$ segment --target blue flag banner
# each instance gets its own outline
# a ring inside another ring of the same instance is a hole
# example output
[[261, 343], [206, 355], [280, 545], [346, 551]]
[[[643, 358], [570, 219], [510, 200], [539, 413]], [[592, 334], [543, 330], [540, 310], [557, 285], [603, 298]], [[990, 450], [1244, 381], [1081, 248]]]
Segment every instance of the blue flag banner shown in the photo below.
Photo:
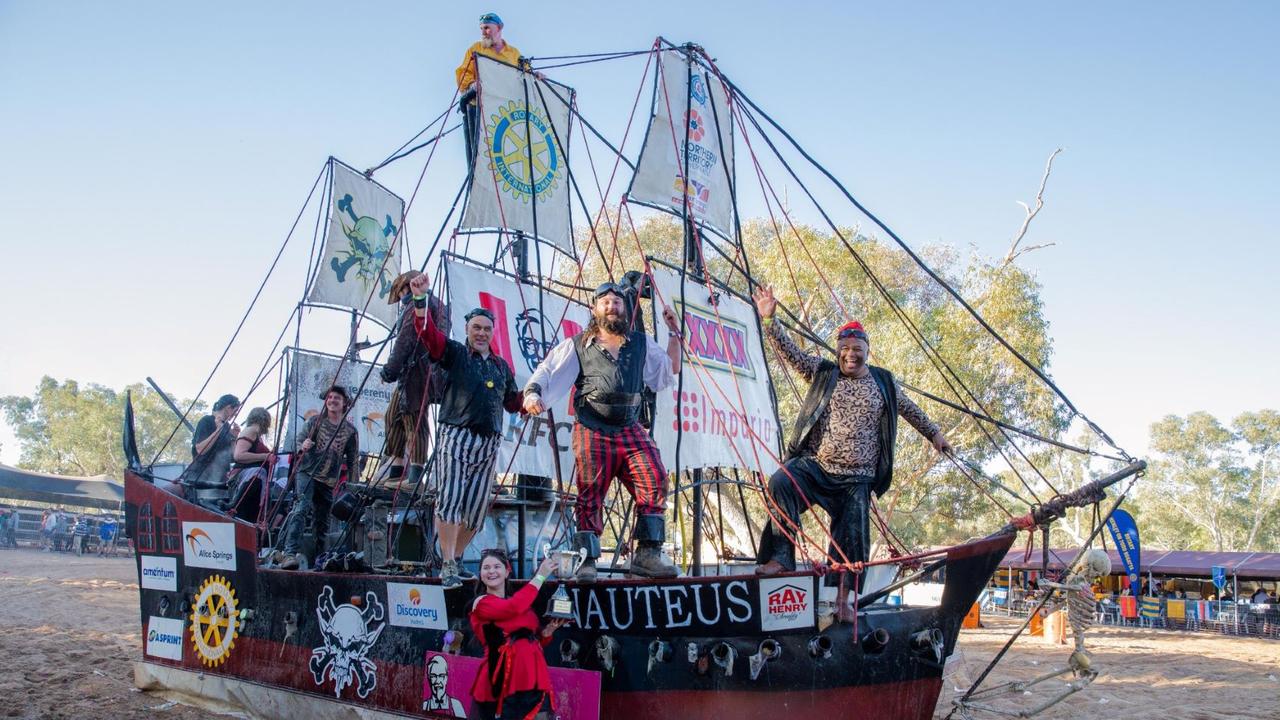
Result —
[[1136, 589], [1140, 583], [1140, 548], [1139, 533], [1134, 520], [1126, 510], [1116, 509], [1108, 520], [1107, 525], [1132, 588]]
[[1212, 581], [1216, 588], [1220, 591], [1225, 587], [1226, 581], [1225, 566], [1212, 566], [1211, 570], [1212, 576]]

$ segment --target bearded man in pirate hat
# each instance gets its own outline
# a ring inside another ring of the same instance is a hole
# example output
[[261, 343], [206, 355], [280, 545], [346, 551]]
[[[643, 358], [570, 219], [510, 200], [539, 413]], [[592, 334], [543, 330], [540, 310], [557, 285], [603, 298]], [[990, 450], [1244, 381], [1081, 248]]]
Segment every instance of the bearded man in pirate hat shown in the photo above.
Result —
[[[823, 508], [830, 514], [832, 542], [845, 554], [841, 556], [833, 547], [830, 554], [838, 560], [867, 561], [870, 543], [869, 510], [872, 493], [880, 497], [891, 485], [898, 416], [906, 420], [940, 452], [953, 451], [940, 429], [901, 389], [890, 371], [868, 364], [871, 341], [861, 322], [848, 322], [837, 331], [836, 359], [805, 353], [774, 318], [777, 303], [771, 288], [759, 287], [753, 295], [769, 341], [788, 364], [811, 384], [797, 417], [783, 466], [770, 478], [769, 491], [776, 508], [785, 518], [781, 529], [772, 518], [762, 532], [756, 574], [767, 575], [796, 570], [793, 539], [802, 513], [812, 504]], [[846, 612], [847, 584], [841, 583], [836, 605], [843, 616]]]
[[596, 560], [600, 554], [599, 536], [603, 529], [603, 502], [614, 477], [621, 481], [634, 498], [638, 515], [635, 527], [636, 550], [629, 569], [632, 575], [659, 578], [675, 577], [676, 569], [662, 558], [661, 549], [665, 536], [666, 471], [651, 437], [639, 423], [643, 389], [659, 392], [671, 385], [681, 366], [681, 336], [678, 320], [670, 308], [664, 309], [663, 320], [671, 333], [665, 350], [641, 330], [631, 329], [627, 312], [627, 289], [611, 282], [598, 287], [592, 298], [592, 318], [583, 332], [556, 345], [534, 372], [525, 388], [524, 411], [536, 416], [574, 389], [573, 403], [575, 414], [572, 443], [578, 469], [577, 530], [572, 541], [574, 549], [586, 549], [586, 560], [575, 577], [582, 583], [596, 580]]

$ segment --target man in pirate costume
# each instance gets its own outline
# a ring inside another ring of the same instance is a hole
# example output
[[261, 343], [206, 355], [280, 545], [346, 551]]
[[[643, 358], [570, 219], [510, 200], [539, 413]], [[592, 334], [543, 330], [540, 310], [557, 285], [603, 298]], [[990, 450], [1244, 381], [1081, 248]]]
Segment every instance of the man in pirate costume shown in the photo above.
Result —
[[635, 533], [637, 548], [629, 571], [634, 575], [660, 578], [675, 577], [676, 569], [662, 559], [661, 548], [665, 535], [666, 471], [653, 441], [638, 422], [644, 387], [657, 392], [670, 386], [681, 365], [680, 327], [675, 315], [668, 307], [662, 315], [671, 334], [665, 351], [642, 332], [628, 329], [626, 289], [616, 283], [605, 283], [592, 296], [592, 318], [584, 332], [557, 345], [536, 369], [525, 389], [524, 411], [536, 416], [574, 389], [573, 403], [576, 420], [571, 438], [578, 469], [577, 529], [573, 541], [574, 549], [586, 549], [587, 557], [576, 577], [581, 582], [593, 582], [597, 576], [596, 561], [600, 554], [599, 536], [603, 529], [603, 502], [614, 477], [619, 479], [634, 497], [638, 514]]
[[[417, 335], [411, 298], [410, 281], [422, 273], [411, 269], [393, 280], [388, 303], [401, 303], [401, 318], [398, 333], [391, 353], [380, 374], [384, 382], [397, 383], [388, 404], [385, 421], [386, 432], [383, 456], [391, 459], [387, 480], [392, 483], [405, 476], [404, 470], [407, 456], [409, 468], [405, 484], [416, 485], [423, 476], [429, 442], [429, 428], [426, 419], [427, 403], [442, 397], [443, 388], [432, 372], [433, 366]], [[432, 296], [428, 301], [434, 325], [447, 335], [449, 326], [443, 304]]]
[[[788, 445], [785, 464], [770, 478], [769, 491], [775, 504], [787, 520], [783, 529], [770, 519], [761, 536], [757, 574], [770, 575], [795, 569], [795, 549], [791, 539], [802, 514], [811, 504], [824, 508], [831, 517], [831, 537], [851, 562], [867, 561], [870, 543], [869, 511], [871, 492], [880, 497], [890, 486], [898, 416], [906, 420], [941, 453], [953, 450], [936, 424], [901, 390], [890, 371], [866, 364], [870, 353], [869, 337], [860, 323], [852, 321], [839, 328], [835, 360], [803, 352], [774, 318], [777, 303], [770, 288], [760, 287], [753, 296], [767, 336], [784, 360], [811, 384]], [[836, 606], [844, 616], [848, 586], [841, 582]]]
[[437, 327], [427, 309], [428, 277], [419, 274], [410, 281], [416, 331], [430, 358], [449, 374], [438, 417], [440, 428], [435, 467], [437, 533], [443, 560], [441, 576], [444, 589], [460, 588], [459, 561], [463, 552], [482, 523], [493, 495], [496, 459], [502, 437], [503, 411], [519, 412], [523, 396], [516, 385], [512, 369], [491, 348], [494, 318], [491, 312], [482, 308], [473, 309], [465, 317], [466, 344], [447, 338]]
[[284, 557], [280, 567], [284, 569], [297, 569], [306, 558], [301, 551], [304, 532], [315, 536], [315, 554], [311, 561], [323, 551], [328, 533], [335, 488], [344, 474], [349, 478], [358, 477], [360, 472], [358, 430], [345, 416], [354, 401], [344, 386], [334, 384], [323, 394], [324, 411], [308, 420], [303, 427], [294, 477], [296, 495], [293, 507], [283, 529]]

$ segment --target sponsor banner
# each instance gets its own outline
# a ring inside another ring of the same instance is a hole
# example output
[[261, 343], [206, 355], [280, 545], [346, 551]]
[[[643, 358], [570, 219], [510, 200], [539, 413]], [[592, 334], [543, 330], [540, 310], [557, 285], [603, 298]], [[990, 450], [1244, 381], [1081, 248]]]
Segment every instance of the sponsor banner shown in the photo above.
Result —
[[140, 586], [145, 589], [175, 592], [177, 588], [177, 558], [148, 555], [141, 555]]
[[814, 627], [816, 622], [816, 609], [814, 583], [814, 577], [792, 577], [790, 578], [774, 578], [761, 580], [758, 595], [762, 631], [766, 632]]
[[[778, 468], [775, 458], [779, 455], [779, 432], [769, 388], [769, 380], [753, 305], [721, 293], [711, 298], [705, 285], [686, 277], [683, 287], [679, 273], [662, 268], [654, 268], [653, 274], [658, 296], [683, 317], [686, 331], [685, 351], [683, 355], [683, 390], [677, 384], [659, 394], [653, 436], [667, 468], [734, 467], [771, 474]], [[659, 343], [665, 346], [667, 335], [665, 324], [659, 322]], [[676, 457], [677, 439], [681, 453]]]
[[324, 411], [322, 393], [334, 384], [343, 385], [356, 400], [346, 418], [358, 429], [360, 452], [367, 454], [382, 453], [385, 437], [385, 417], [386, 409], [395, 386], [381, 381], [377, 365], [321, 354], [291, 348], [290, 388], [294, 394], [290, 399], [291, 413], [288, 431], [285, 440], [285, 447], [294, 448], [301, 442], [300, 434], [306, 421]]
[[390, 328], [397, 317], [398, 305], [387, 303], [391, 282], [400, 274], [400, 247], [397, 241], [404, 212], [404, 201], [377, 183], [339, 162], [331, 160], [331, 196], [323, 254], [308, 296], [310, 302], [354, 308]]
[[[514, 371], [517, 387], [523, 387], [546, 354], [560, 341], [577, 335], [589, 323], [590, 313], [586, 307], [549, 293], [541, 294], [536, 286], [519, 284], [505, 277], [461, 263], [448, 262], [446, 268], [453, 328], [465, 328], [465, 314], [477, 306], [491, 310], [496, 318], [492, 346], [493, 352], [503, 358]], [[556, 421], [553, 429], [548, 413], [535, 417], [506, 413], [505, 428], [497, 462], [498, 470], [552, 478], [556, 477], [554, 451], [559, 451], [562, 477], [567, 481], [575, 464], [570, 443], [574, 418], [570, 411], [569, 400], [565, 399], [549, 408]]]
[[463, 228], [506, 228], [542, 238], [573, 254], [570, 220], [570, 196], [567, 150], [569, 142], [569, 102], [574, 92], [566, 86], [540, 79], [482, 54], [476, 57], [479, 89], [479, 129], [472, 184], [462, 223]]
[[236, 568], [235, 528], [233, 523], [217, 523], [184, 521], [182, 525], [183, 539], [184, 566], [208, 568], [235, 572]]
[[[691, 218], [710, 224], [727, 237], [733, 226], [733, 206], [728, 179], [733, 173], [733, 141], [731, 116], [724, 85], [703, 67], [695, 63], [691, 67], [688, 55], [675, 49], [660, 53], [659, 72], [651, 121], [628, 195], [633, 199], [681, 215], [687, 197]], [[687, 156], [689, 168], [687, 178], [682, 170]]]
[[[484, 659], [429, 651], [425, 654], [422, 710], [434, 717], [467, 718], [474, 704], [470, 690], [477, 674], [484, 670]], [[555, 695], [554, 703], [556, 717], [568, 720], [597, 720], [600, 716], [601, 674], [594, 671], [549, 667], [551, 686]]]
[[1140, 583], [1140, 542], [1139, 533], [1134, 518], [1126, 511], [1122, 509], [1116, 509], [1107, 521], [1107, 527], [1114, 541], [1121, 561], [1132, 588], [1138, 588]]
[[437, 585], [412, 584], [387, 582], [387, 602], [390, 625], [396, 626], [435, 630], [448, 630], [448, 620], [443, 590]]
[[183, 661], [183, 621], [179, 619], [150, 616], [147, 628], [145, 652], [147, 655], [176, 661]]

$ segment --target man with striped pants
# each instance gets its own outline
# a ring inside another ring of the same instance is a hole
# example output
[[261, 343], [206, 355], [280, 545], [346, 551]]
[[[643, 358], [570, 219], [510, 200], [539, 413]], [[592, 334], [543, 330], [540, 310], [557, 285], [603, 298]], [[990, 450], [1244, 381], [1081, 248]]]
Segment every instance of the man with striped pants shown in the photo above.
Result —
[[643, 388], [658, 392], [670, 386], [681, 365], [681, 339], [678, 319], [668, 307], [662, 316], [671, 334], [665, 351], [641, 331], [629, 331], [625, 288], [610, 282], [598, 287], [592, 298], [592, 317], [585, 331], [556, 345], [534, 372], [525, 388], [524, 410], [536, 416], [574, 389], [573, 406], [576, 419], [572, 440], [578, 472], [577, 528], [573, 549], [585, 549], [588, 556], [575, 577], [583, 583], [596, 580], [596, 560], [600, 554], [599, 534], [603, 531], [603, 502], [614, 477], [632, 493], [637, 509], [635, 536], [638, 545], [629, 569], [632, 575], [659, 578], [675, 577], [676, 569], [662, 559], [661, 548], [665, 535], [666, 472], [654, 443], [639, 422]]
[[478, 307], [466, 314], [466, 344], [449, 339], [436, 327], [427, 307], [428, 277], [423, 274], [412, 278], [410, 285], [415, 311], [415, 328], [431, 359], [448, 373], [448, 382], [438, 416], [440, 431], [434, 466], [437, 492], [436, 524], [443, 561], [441, 576], [444, 589], [460, 588], [459, 561], [463, 552], [482, 523], [493, 493], [497, 452], [501, 441], [503, 411], [519, 412], [523, 395], [516, 386], [513, 372], [503, 359], [491, 351], [494, 317], [490, 311]]

